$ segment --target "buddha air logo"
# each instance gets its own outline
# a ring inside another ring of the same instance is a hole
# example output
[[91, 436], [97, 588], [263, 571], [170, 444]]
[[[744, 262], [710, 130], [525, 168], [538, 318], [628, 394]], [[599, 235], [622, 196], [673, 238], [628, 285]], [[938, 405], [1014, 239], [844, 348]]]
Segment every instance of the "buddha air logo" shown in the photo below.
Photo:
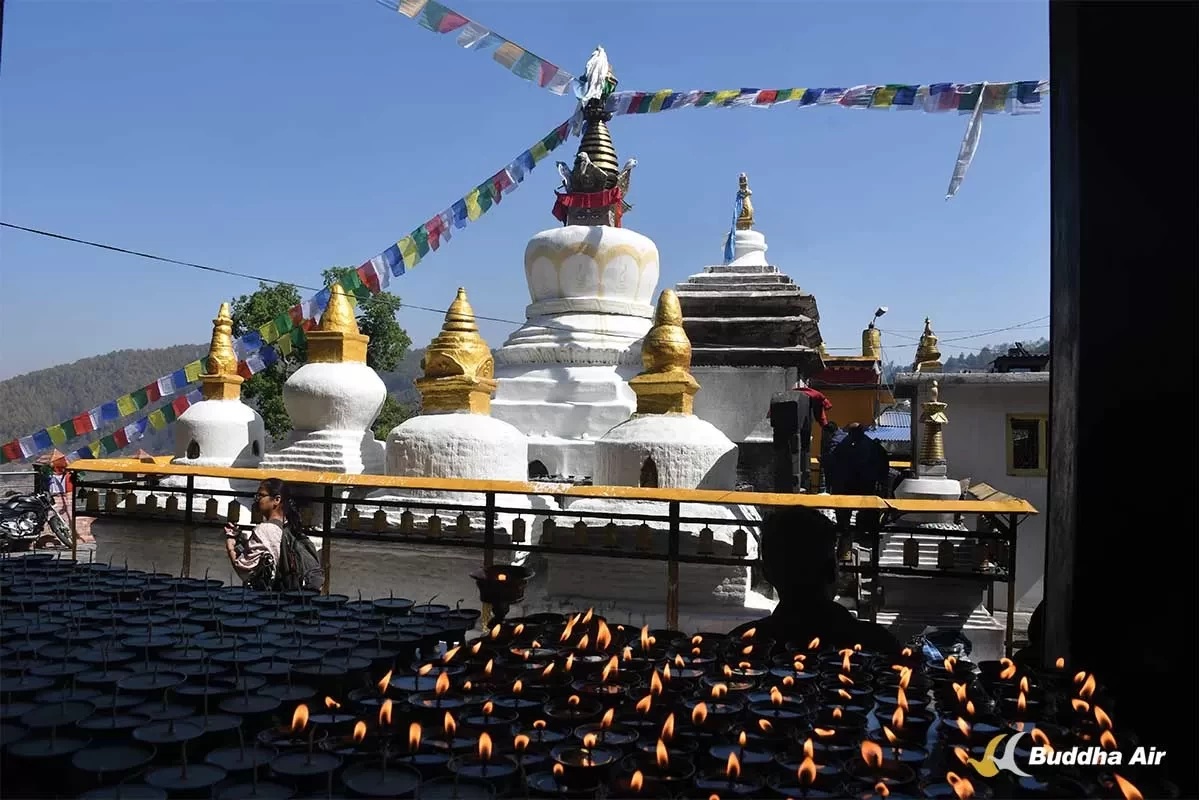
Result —
[[[1155, 766], [1160, 764], [1166, 753], [1153, 747], [1137, 747], [1126, 762], [1121, 751], [1097, 746], [1056, 749], [1045, 745], [1034, 745], [1029, 751], [1028, 766], [1119, 766], [1125, 764]], [[1001, 771], [1007, 771], [1020, 777], [1032, 777], [1016, 763], [1016, 750], [1018, 741], [1027, 734], [1023, 732], [1013, 735], [1003, 734], [990, 739], [981, 760], [970, 758], [966, 760], [982, 777], [991, 778]], [[1004, 740], [1008, 740], [1001, 751]]]

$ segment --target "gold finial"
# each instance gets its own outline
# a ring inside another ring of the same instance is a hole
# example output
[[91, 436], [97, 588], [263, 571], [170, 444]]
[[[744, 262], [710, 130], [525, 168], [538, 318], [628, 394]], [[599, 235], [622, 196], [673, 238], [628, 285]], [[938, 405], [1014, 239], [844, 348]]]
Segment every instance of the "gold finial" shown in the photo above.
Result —
[[736, 222], [736, 228], [739, 230], [747, 230], [752, 228], [754, 224], [754, 211], [751, 199], [752, 191], [748, 185], [748, 179], [745, 173], [739, 174], [739, 186], [738, 195], [741, 200], [741, 210]]
[[207, 372], [201, 375], [203, 397], [207, 400], [237, 400], [240, 396], [240, 389], [243, 379], [238, 373], [238, 359], [233, 348], [232, 337], [232, 321], [229, 303], [222, 303], [217, 316], [213, 321], [213, 329], [207, 363]]
[[941, 355], [937, 347], [937, 338], [933, 333], [930, 319], [926, 317], [924, 331], [920, 338], [913, 368], [913, 372], [940, 372], [944, 369], [940, 359]]
[[939, 401], [939, 383], [933, 380], [930, 387], [929, 400], [922, 403], [920, 418], [923, 428], [921, 442], [919, 463], [923, 466], [937, 466], [945, 463], [943, 436], [943, 426], [949, 422], [946, 414], [947, 404]]
[[683, 318], [678, 298], [672, 289], [661, 291], [655, 313], [654, 324], [642, 343], [643, 372], [630, 380], [629, 384], [637, 396], [637, 413], [669, 413], [692, 414], [694, 396], [700, 385], [689, 372], [691, 360], [691, 345], [683, 327]]
[[481, 414], [489, 414], [490, 400], [497, 387], [494, 377], [494, 361], [489, 347], [479, 333], [474, 311], [469, 302], [465, 289], [459, 288], [455, 299], [447, 311], [442, 330], [425, 351], [421, 364], [424, 376], [414, 382], [422, 397], [422, 413], [467, 412]]
[[339, 283], [331, 287], [330, 299], [317, 328], [308, 334], [308, 363], [337, 363], [348, 362], [365, 363], [368, 337], [360, 333], [350, 297]]

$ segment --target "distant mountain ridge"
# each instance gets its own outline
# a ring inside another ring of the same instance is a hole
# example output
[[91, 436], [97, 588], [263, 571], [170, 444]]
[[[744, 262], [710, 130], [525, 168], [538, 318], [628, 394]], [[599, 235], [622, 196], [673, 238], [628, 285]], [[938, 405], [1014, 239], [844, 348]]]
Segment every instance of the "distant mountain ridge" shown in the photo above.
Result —
[[[0, 442], [33, 433], [141, 387], [178, 369], [183, 365], [207, 354], [208, 344], [186, 344], [161, 348], [120, 350], [16, 376], [0, 382]], [[397, 370], [380, 376], [391, 393], [402, 402], [412, 402], [420, 400], [412, 381], [421, 374], [420, 363], [424, 349], [409, 350]], [[164, 454], [173, 452], [173, 430], [169, 427], [160, 431], [148, 430], [144, 438], [126, 450], [142, 448], [151, 453]], [[126, 419], [103, 430], [64, 444], [62, 450], [73, 450], [131, 421]], [[149, 413], [155, 406], [150, 406], [138, 412], [138, 416]]]

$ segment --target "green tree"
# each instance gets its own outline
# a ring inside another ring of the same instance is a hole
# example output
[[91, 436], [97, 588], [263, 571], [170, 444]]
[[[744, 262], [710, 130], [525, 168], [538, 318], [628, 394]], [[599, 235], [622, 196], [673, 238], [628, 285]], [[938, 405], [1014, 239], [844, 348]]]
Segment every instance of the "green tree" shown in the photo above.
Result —
[[[370, 337], [367, 352], [367, 365], [379, 372], [389, 372], [395, 369], [407, 353], [412, 340], [396, 320], [396, 314], [401, 306], [401, 298], [388, 292], [381, 292], [358, 303], [357, 312], [360, 331]], [[288, 376], [306, 361], [306, 347], [300, 345], [287, 357], [282, 356], [270, 367], [243, 384], [243, 395], [256, 406], [263, 418], [267, 432], [275, 440], [283, 439], [291, 430], [292, 425], [283, 402], [283, 386]], [[237, 298], [233, 303], [234, 331], [236, 337], [261, 327], [300, 302], [300, 296], [295, 286], [288, 284], [271, 285], [260, 282], [257, 292]], [[383, 439], [390, 430], [415, 412], [411, 406], [400, 403], [389, 394], [375, 422], [373, 435]], [[322, 272], [325, 285], [330, 286], [355, 271], [353, 267], [333, 267]]]

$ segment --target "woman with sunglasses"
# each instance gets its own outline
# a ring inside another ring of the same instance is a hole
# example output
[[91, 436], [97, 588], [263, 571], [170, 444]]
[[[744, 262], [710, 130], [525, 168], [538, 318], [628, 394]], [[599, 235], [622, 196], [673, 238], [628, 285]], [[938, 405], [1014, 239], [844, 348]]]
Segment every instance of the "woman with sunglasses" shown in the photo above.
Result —
[[301, 529], [300, 515], [284, 482], [274, 477], [263, 481], [258, 488], [255, 501], [263, 522], [259, 523], [247, 537], [243, 538], [236, 526], [232, 524], [225, 525], [227, 554], [234, 569], [246, 584], [256, 589], [269, 590], [272, 586], [280, 556], [280, 551], [285, 526], [298, 533]]

